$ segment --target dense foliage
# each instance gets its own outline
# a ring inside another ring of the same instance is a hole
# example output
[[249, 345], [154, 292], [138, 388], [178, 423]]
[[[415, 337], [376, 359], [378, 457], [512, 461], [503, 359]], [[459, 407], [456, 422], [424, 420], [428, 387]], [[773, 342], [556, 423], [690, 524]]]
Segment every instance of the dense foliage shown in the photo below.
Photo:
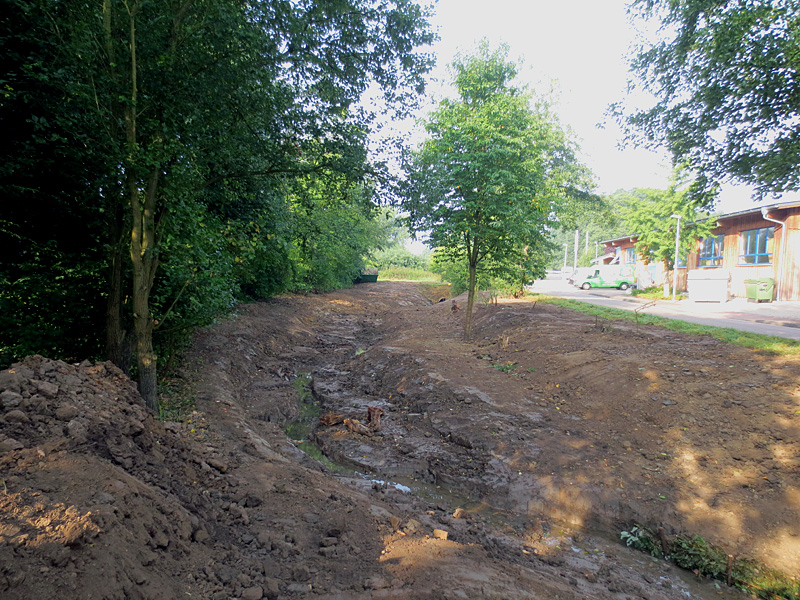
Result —
[[408, 249], [410, 238], [409, 232], [402, 217], [391, 207], [382, 208], [381, 221], [385, 229], [387, 236], [386, 244], [370, 253], [369, 260], [370, 265], [376, 267], [380, 272], [402, 270], [427, 271], [430, 265], [430, 251], [426, 249], [423, 253], [417, 254]]
[[505, 50], [492, 51], [484, 43], [475, 55], [460, 58], [453, 65], [458, 99], [444, 99], [428, 118], [426, 124], [427, 138], [407, 161], [408, 185], [403, 206], [413, 230], [429, 232], [429, 243], [440, 259], [464, 263], [469, 275], [465, 336], [470, 334], [478, 267], [484, 267], [496, 274], [523, 283], [543, 273], [548, 224], [571, 200], [585, 193], [589, 183], [587, 173], [574, 158], [574, 146], [544, 102], [534, 104], [531, 95], [513, 83], [518, 68], [507, 59]]
[[420, 270], [427, 270], [430, 266], [430, 253], [418, 254], [413, 253], [404, 247], [395, 245], [380, 251], [373, 253], [371, 262], [380, 270], [395, 268], [402, 268]]
[[383, 91], [384, 109], [402, 112], [412, 108], [431, 60], [417, 49], [432, 40], [425, 13], [413, 0], [339, 0], [328, 2], [266, 0], [244, 3], [233, 0], [5, 0], [0, 23], [0, 52], [4, 57], [0, 119], [4, 133], [0, 170], [4, 209], [0, 218], [0, 362], [7, 363], [26, 353], [43, 352], [55, 357], [96, 356], [105, 340], [106, 355], [127, 370], [133, 357], [143, 397], [155, 408], [156, 360], [154, 346], [195, 325], [205, 324], [245, 295], [264, 297], [287, 289], [322, 290], [348, 284], [360, 270], [368, 249], [387, 240], [374, 208], [385, 172], [367, 158], [367, 135], [374, 117], [358, 102], [370, 86]]
[[639, 86], [656, 97], [656, 102], [649, 108], [630, 106], [620, 112], [624, 121], [643, 143], [667, 146], [673, 155], [676, 164], [687, 163], [700, 174], [694, 191], [714, 192], [713, 183], [731, 178], [754, 186], [761, 194], [800, 189], [800, 8], [798, 0], [636, 0], [630, 7], [635, 16], [660, 24], [661, 39], [641, 49], [632, 63], [632, 71]]

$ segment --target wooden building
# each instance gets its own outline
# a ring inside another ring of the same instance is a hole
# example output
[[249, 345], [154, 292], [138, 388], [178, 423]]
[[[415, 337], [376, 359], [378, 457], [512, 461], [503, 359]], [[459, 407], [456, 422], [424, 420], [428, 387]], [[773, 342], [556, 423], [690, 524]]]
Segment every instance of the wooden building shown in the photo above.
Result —
[[[773, 300], [800, 300], [800, 202], [793, 201], [716, 216], [717, 226], [709, 237], [698, 240], [690, 254], [678, 263], [678, 290], [686, 291], [690, 272], [699, 269], [710, 275], [710, 270], [717, 269], [730, 274], [730, 296], [746, 297], [746, 280], [770, 278], [775, 281]], [[663, 265], [646, 264], [637, 253], [635, 247], [637, 236], [631, 235], [602, 242], [605, 252], [598, 260], [604, 264], [616, 264], [634, 266], [642, 288], [648, 285], [660, 285], [671, 280], [670, 274], [664, 272]]]

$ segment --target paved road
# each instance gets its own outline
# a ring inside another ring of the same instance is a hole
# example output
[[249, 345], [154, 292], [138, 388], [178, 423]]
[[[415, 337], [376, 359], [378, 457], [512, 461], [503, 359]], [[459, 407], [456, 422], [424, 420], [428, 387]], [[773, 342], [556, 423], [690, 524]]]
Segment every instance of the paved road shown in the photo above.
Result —
[[692, 302], [685, 300], [674, 303], [669, 300], [659, 301], [654, 306], [642, 307], [649, 301], [641, 300], [630, 295], [630, 291], [624, 292], [614, 289], [603, 289], [581, 290], [560, 279], [537, 280], [533, 285], [527, 288], [531, 291], [571, 299], [608, 307], [629, 310], [641, 309], [640, 313], [655, 315], [705, 325], [734, 328], [743, 331], [800, 340], [800, 302], [751, 303], [743, 299], [734, 299], [726, 303], [710, 302]]

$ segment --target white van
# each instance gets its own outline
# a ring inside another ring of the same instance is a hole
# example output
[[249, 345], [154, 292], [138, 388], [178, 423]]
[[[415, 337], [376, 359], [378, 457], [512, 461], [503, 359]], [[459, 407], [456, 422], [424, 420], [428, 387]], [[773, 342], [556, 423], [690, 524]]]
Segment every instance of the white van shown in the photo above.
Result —
[[578, 282], [581, 281], [593, 273], [596, 267], [578, 267], [567, 279], [568, 283], [578, 286]]
[[635, 284], [635, 275], [631, 267], [622, 267], [615, 265], [602, 265], [590, 269], [590, 273], [586, 276], [580, 279], [576, 279], [574, 284], [582, 289], [586, 290], [596, 287], [614, 287], [622, 290], [626, 290]]

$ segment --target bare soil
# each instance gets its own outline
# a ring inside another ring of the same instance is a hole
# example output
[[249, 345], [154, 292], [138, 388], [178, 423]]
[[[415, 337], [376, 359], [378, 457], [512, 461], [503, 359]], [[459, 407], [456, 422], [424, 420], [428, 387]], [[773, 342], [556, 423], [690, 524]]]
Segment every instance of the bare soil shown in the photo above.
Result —
[[[607, 321], [529, 300], [479, 304], [473, 341], [462, 340], [464, 298], [438, 303], [440, 289], [381, 281], [326, 295], [285, 297], [241, 307], [236, 317], [199, 332], [171, 384], [196, 395], [196, 410], [186, 422], [158, 422], [148, 415], [132, 383], [108, 363], [72, 365], [34, 356], [0, 374], [0, 592], [3, 599], [59, 598], [360, 599], [374, 598], [617, 599], [738, 598], [744, 595], [623, 547], [618, 534], [635, 523], [662, 528], [668, 538], [682, 532], [701, 536], [733, 555], [751, 558], [800, 576], [800, 362], [730, 346], [712, 339]], [[380, 426], [368, 424], [369, 409], [381, 409]]]

